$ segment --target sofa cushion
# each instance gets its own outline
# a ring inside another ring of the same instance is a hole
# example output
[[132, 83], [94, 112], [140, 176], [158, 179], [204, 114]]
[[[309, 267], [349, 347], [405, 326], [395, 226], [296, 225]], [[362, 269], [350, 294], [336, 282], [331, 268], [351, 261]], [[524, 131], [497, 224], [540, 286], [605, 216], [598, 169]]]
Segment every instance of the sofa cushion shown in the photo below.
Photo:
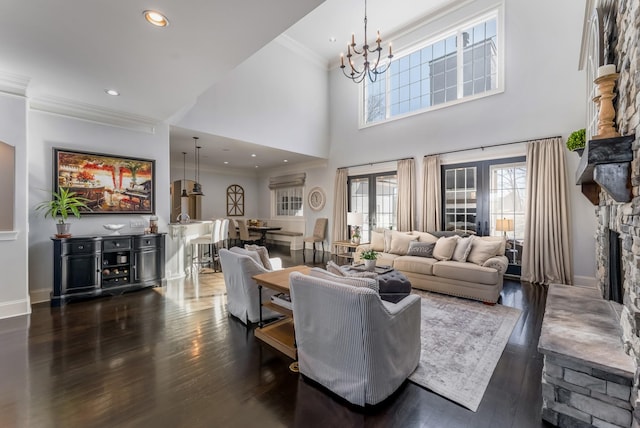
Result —
[[249, 251], [255, 251], [258, 255], [260, 259], [261, 263], [265, 268], [269, 270], [273, 270], [269, 257], [268, 249], [264, 246], [254, 245], [245, 244], [245, 249]]
[[460, 238], [456, 235], [457, 236], [446, 237], [442, 237], [438, 239], [434, 248], [433, 255], [435, 259], [443, 261], [450, 260], [453, 255], [457, 242]]
[[390, 253], [400, 255], [406, 255], [411, 241], [417, 241], [418, 237], [419, 236], [411, 235], [405, 232], [401, 232], [393, 231], [392, 233]]
[[377, 292], [379, 291], [378, 279], [367, 278], [353, 277], [346, 277], [338, 276], [320, 268], [315, 267], [310, 270], [309, 276], [320, 278], [327, 280], [338, 283], [358, 287], [367, 287], [372, 289]]
[[419, 238], [419, 242], [433, 243], [437, 242], [438, 238], [432, 234], [427, 232], [413, 231], [410, 233], [413, 235], [417, 235]]
[[383, 231], [384, 239], [384, 252], [391, 253], [391, 243], [392, 239], [393, 231], [388, 229], [384, 229]]
[[433, 264], [433, 275], [438, 277], [480, 284], [493, 285], [498, 283], [500, 275], [495, 269], [479, 266], [472, 263], [449, 261], [441, 261]]
[[453, 261], [465, 262], [471, 250], [471, 246], [473, 235], [469, 237], [463, 238], [458, 239], [455, 249], [452, 256]]
[[487, 260], [499, 254], [503, 241], [493, 240], [474, 239], [471, 244], [471, 251], [467, 257], [467, 261], [480, 265], [484, 264]]
[[371, 231], [370, 248], [378, 252], [384, 252], [385, 249], [384, 234], [383, 232]]
[[395, 254], [385, 253], [379, 253], [376, 263], [377, 266], [393, 266], [395, 259], [396, 259], [401, 256]]
[[433, 243], [422, 242], [416, 241], [411, 241], [407, 253], [408, 256], [413, 256], [422, 257], [433, 258], [433, 250], [435, 246], [435, 242]]
[[436, 259], [406, 255], [407, 256], [400, 256], [395, 259], [393, 265], [394, 269], [404, 272], [408, 272], [418, 274], [433, 275], [433, 266], [437, 261]]

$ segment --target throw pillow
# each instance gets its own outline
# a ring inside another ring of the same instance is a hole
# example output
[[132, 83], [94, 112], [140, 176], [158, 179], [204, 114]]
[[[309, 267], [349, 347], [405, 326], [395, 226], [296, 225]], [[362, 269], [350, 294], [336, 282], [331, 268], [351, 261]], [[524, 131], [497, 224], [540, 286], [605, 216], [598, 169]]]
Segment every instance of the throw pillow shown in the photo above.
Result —
[[394, 231], [393, 230], [392, 235], [390, 253], [400, 255], [406, 255], [411, 241], [417, 241], [418, 237], [414, 235], [409, 235], [406, 233]]
[[384, 229], [383, 231], [384, 237], [384, 252], [389, 253], [391, 252], [391, 246], [393, 231], [388, 229]]
[[436, 243], [438, 239], [438, 237], [437, 237], [432, 234], [427, 232], [413, 231], [412, 230], [412, 235], [416, 235], [420, 238], [418, 240], [421, 242], [432, 243]]
[[457, 242], [452, 258], [453, 261], [466, 262], [468, 256], [471, 250], [471, 247], [473, 236], [465, 238], [460, 238]]
[[451, 260], [452, 257], [459, 238], [459, 236], [453, 236], [449, 237], [443, 237], [439, 238], [435, 245], [433, 252], [433, 258], [438, 260], [443, 261]]
[[378, 252], [384, 252], [385, 250], [385, 243], [384, 234], [381, 232], [371, 231], [371, 235], [370, 248]]
[[491, 241], [480, 239], [474, 239], [471, 245], [471, 251], [468, 256], [467, 261], [471, 262], [475, 264], [482, 265], [490, 258], [496, 256], [499, 252], [503, 241]]
[[262, 268], [264, 268], [264, 266], [260, 258], [260, 257], [256, 251], [250, 251], [243, 248], [237, 247], [233, 247], [228, 250], [234, 253], [247, 256], [251, 258]]
[[346, 274], [339, 265], [334, 262], [330, 260], [331, 261], [328, 261], [326, 266], [326, 270], [331, 273], [340, 276], [346, 276]]
[[273, 270], [271, 263], [269, 259], [269, 254], [267, 248], [263, 246], [254, 245], [250, 245], [246, 244], [245, 249], [249, 251], [253, 251], [257, 253], [260, 259], [263, 266], [270, 271]]
[[346, 277], [342, 277], [331, 273], [320, 268], [313, 267], [310, 272], [309, 276], [315, 277], [342, 284], [347, 285], [358, 287], [367, 287], [379, 293], [379, 287], [377, 279], [368, 278]]
[[409, 246], [407, 253], [408, 256], [416, 256], [420, 257], [433, 258], [433, 251], [435, 246], [435, 242], [431, 243], [426, 242], [412, 241]]

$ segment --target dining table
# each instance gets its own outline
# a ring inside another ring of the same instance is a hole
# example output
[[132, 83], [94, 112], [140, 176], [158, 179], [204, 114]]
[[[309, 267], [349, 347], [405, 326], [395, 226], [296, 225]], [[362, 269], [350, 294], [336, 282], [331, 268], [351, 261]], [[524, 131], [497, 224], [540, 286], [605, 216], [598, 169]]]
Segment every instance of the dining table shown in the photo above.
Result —
[[251, 231], [260, 232], [261, 234], [261, 238], [260, 242], [262, 246], [266, 245], [266, 234], [271, 231], [277, 231], [282, 229], [281, 227], [273, 226], [247, 226], [248, 230]]

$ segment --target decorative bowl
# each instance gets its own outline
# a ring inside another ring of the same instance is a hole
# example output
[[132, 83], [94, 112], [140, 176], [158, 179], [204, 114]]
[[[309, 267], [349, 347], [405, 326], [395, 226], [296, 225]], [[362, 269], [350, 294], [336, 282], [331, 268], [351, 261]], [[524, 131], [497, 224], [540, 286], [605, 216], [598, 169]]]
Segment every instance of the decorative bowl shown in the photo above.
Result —
[[112, 235], [119, 235], [119, 230], [121, 229], [126, 225], [124, 224], [104, 224], [103, 226], [104, 228], [113, 232]]

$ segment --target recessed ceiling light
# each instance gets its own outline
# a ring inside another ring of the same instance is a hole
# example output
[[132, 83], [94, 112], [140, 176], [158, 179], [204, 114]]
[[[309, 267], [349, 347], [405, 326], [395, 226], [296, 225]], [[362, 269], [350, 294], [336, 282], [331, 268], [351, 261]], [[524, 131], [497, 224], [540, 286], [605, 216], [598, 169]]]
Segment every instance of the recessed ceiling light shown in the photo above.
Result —
[[154, 10], [144, 10], [143, 14], [147, 22], [155, 26], [160, 27], [165, 27], [169, 25], [169, 22], [166, 16], [159, 12]]
[[224, 148], [225, 149], [221, 150], [227, 152], [231, 150], [227, 148]]
[[255, 168], [259, 168], [259, 166], [257, 165], [255, 165]]
[[286, 163], [289, 161], [286, 159], [285, 159], [282, 161]]
[[256, 156], [255, 152], [254, 154], [251, 154], [251, 157], [256, 157]]
[[224, 161], [225, 166], [226, 165], [230, 163], [228, 161]]
[[333, 43], [334, 41], [335, 43], [337, 39], [335, 38], [337, 37], [329, 37], [329, 41]]
[[105, 93], [111, 96], [119, 96], [120, 94], [117, 90], [111, 89], [104, 89]]

